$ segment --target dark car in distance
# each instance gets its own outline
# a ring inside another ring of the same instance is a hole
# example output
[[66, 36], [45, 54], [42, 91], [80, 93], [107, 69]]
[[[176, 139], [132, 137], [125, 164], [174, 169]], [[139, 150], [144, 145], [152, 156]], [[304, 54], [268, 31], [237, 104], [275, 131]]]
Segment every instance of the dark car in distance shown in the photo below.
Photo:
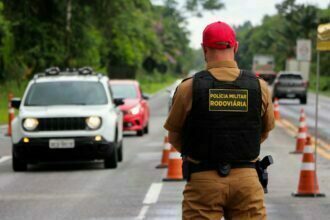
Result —
[[276, 98], [280, 99], [284, 98], [291, 99], [299, 99], [301, 104], [306, 104], [307, 102], [307, 82], [305, 82], [300, 72], [285, 72], [283, 71], [278, 74], [275, 80], [273, 88], [273, 92], [272, 96], [273, 100]]

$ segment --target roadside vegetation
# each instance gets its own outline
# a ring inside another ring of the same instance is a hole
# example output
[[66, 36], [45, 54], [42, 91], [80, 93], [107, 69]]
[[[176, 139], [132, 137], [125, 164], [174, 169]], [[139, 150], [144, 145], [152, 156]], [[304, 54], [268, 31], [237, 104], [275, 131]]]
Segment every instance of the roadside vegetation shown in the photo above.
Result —
[[153, 5], [151, 0], [128, 1], [116, 0], [101, 0], [95, 1], [73, 0], [58, 1], [54, 0], [42, 1], [27, 0], [23, 1], [15, 0], [8, 1], [0, 0], [0, 81], [30, 79], [34, 73], [42, 71], [51, 66], [57, 66], [61, 68], [72, 67], [90, 66], [106, 73], [112, 78], [136, 78], [137, 73], [150, 74], [157, 72], [164, 74], [175, 74], [179, 75], [190, 70], [193, 63], [190, 59], [193, 55], [193, 51], [189, 46], [189, 34], [185, 24], [188, 15], [199, 15], [200, 10], [217, 10], [223, 8], [222, 0], [193, 0], [180, 1], [183, 5], [179, 5], [176, 0], [164, 0], [162, 5]]
[[18, 85], [15, 81], [9, 81], [4, 84], [0, 84], [0, 124], [2, 124], [7, 123], [8, 119], [8, 94], [11, 93], [15, 96], [13, 97], [22, 97], [23, 94], [26, 86], [27, 85], [27, 81], [20, 82]]
[[[325, 95], [329, 97], [330, 97], [330, 76], [324, 76], [320, 74], [319, 89], [320, 94]], [[316, 74], [311, 74], [310, 77], [309, 87], [310, 91], [316, 92]]]
[[128, 1], [116, 0], [100, 0], [96, 1], [72, 0], [59, 1], [55, 0], [42, 1], [28, 0], [23, 1], [15, 0], [0, 0], [0, 123], [7, 121], [7, 94], [10, 90], [19, 97], [22, 93], [26, 82], [37, 72], [43, 72], [47, 67], [56, 66], [61, 68], [89, 66], [108, 75], [112, 78], [124, 78], [139, 79], [146, 93], [153, 93], [174, 81], [174, 79], [186, 74], [195, 65], [190, 58], [194, 56], [193, 49], [189, 48], [188, 31], [185, 24], [188, 15], [197, 16], [203, 10], [218, 10], [224, 6], [221, 0], [193, 0], [180, 1], [180, 6], [176, 0], [164, 0], [162, 5], [153, 5], [151, 0]]
[[141, 86], [143, 93], [150, 94], [148, 95], [154, 94], [162, 89], [163, 89], [169, 86], [175, 82], [178, 79], [176, 75], [170, 74], [162, 75], [164, 74], [155, 73], [157, 74], [153, 74], [153, 76], [145, 75], [138, 75], [137, 78]]

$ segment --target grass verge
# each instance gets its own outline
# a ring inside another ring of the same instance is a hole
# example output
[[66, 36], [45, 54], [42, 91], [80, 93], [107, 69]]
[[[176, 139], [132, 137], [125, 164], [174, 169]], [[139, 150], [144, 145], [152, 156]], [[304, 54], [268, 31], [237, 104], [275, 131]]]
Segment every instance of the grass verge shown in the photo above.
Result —
[[19, 84], [18, 84], [14, 81], [9, 81], [4, 84], [0, 84], [0, 124], [4, 124], [8, 123], [8, 94], [11, 93], [15, 96], [13, 97], [22, 97], [23, 94], [26, 86], [28, 82], [26, 81], [24, 81]]
[[163, 74], [156, 73], [148, 75], [146, 74], [137, 76], [137, 80], [138, 80], [141, 86], [143, 92], [149, 94], [153, 94], [161, 90], [162, 89], [167, 87], [174, 83], [178, 78], [177, 76], [170, 74]]
[[[330, 76], [320, 76], [320, 86], [319, 88], [320, 94], [330, 97]], [[309, 90], [315, 92], [316, 90], [316, 75], [314, 74], [312, 74], [310, 75]]]

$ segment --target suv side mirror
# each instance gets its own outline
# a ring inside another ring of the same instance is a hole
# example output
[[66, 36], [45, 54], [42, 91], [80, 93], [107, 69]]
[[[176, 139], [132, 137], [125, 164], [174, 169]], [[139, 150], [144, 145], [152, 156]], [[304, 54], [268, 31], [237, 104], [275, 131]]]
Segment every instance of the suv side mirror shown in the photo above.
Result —
[[11, 101], [11, 106], [16, 109], [19, 109], [21, 103], [21, 99], [19, 98], [13, 98]]
[[150, 97], [147, 95], [146, 94], [142, 94], [142, 98], [145, 100], [149, 100]]
[[114, 104], [117, 106], [123, 105], [124, 104], [124, 100], [121, 98], [115, 98], [114, 100]]

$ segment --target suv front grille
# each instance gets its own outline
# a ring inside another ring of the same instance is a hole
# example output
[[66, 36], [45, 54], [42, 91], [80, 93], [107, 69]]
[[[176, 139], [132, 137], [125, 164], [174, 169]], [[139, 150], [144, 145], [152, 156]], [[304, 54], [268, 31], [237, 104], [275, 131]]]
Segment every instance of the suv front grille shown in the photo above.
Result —
[[85, 130], [87, 129], [86, 122], [85, 123], [86, 118], [84, 117], [67, 117], [65, 118], [38, 118], [39, 124], [36, 130], [37, 131], [60, 131], [79, 130]]

